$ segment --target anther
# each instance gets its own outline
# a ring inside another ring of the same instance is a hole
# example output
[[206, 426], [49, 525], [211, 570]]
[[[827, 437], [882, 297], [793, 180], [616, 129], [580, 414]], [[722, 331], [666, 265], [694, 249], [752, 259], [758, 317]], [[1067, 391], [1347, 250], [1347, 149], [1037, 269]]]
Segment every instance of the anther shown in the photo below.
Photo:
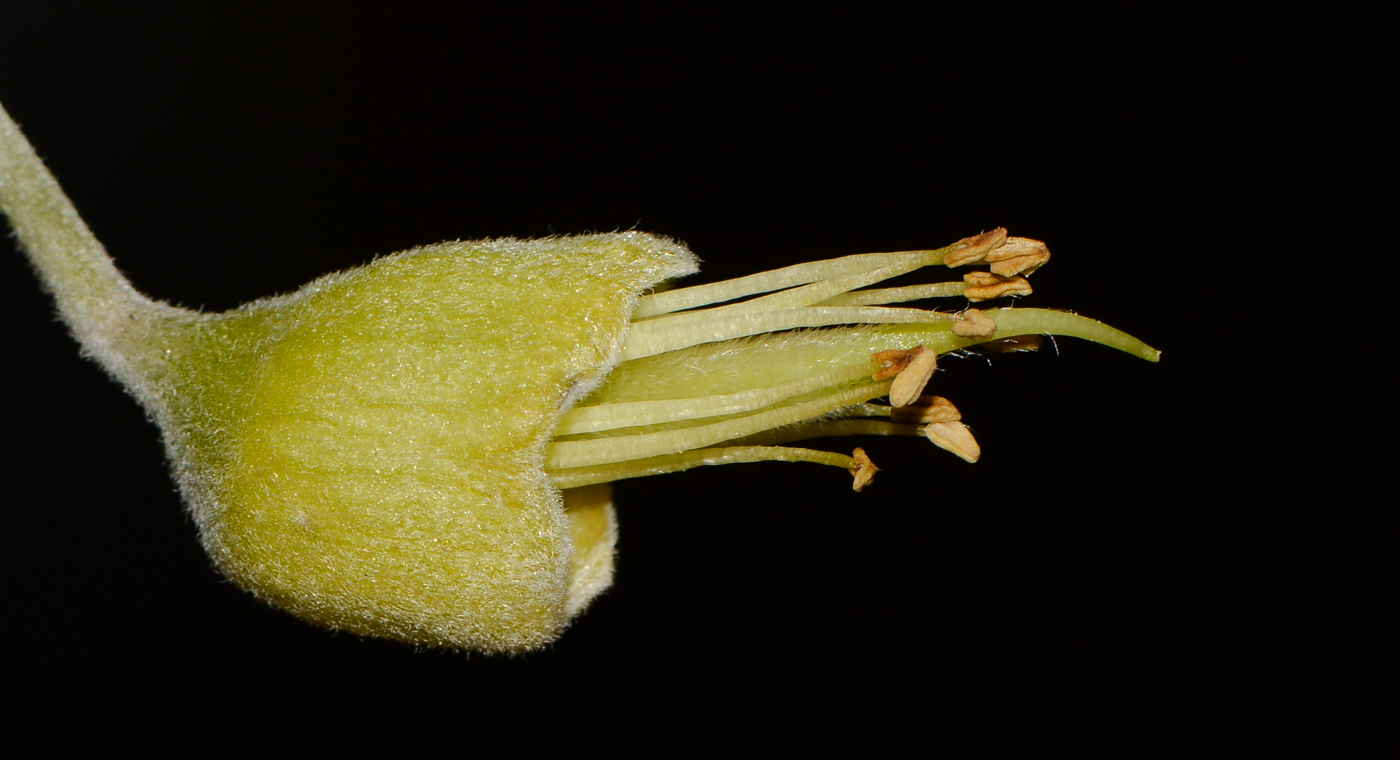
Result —
[[918, 398], [935, 370], [937, 353], [928, 350], [922, 345], [910, 351], [912, 355], [906, 366], [901, 370], [892, 383], [889, 395], [892, 406], [897, 408], [906, 406]]
[[1007, 238], [1007, 231], [1004, 227], [996, 229], [973, 236], [967, 237], [954, 244], [964, 246], [945, 257], [944, 264], [949, 267], [956, 267], [981, 261], [994, 249], [1002, 245]]
[[1049, 261], [1050, 253], [1045, 243], [1032, 239], [1016, 237], [1008, 237], [1002, 245], [988, 252], [984, 259], [991, 264], [991, 272], [1006, 277], [1019, 274], [1028, 275]]
[[980, 447], [968, 428], [959, 421], [950, 421], [930, 424], [925, 429], [924, 433], [926, 438], [939, 447], [952, 453], [970, 463], [975, 463], [980, 457]]
[[977, 309], [970, 308], [962, 312], [958, 320], [953, 323], [952, 330], [955, 335], [966, 338], [983, 339], [992, 337], [996, 330], [996, 323]]
[[901, 350], [897, 349], [875, 352], [870, 357], [877, 367], [871, 378], [877, 381], [883, 380], [898, 376], [911, 362], [917, 351], [924, 349], [921, 345], [915, 349], [909, 350]]
[[875, 474], [878, 470], [862, 448], [857, 447], [853, 452], [852, 457], [853, 461], [849, 469], [854, 479], [853, 490], [859, 492], [872, 481]]
[[939, 396], [923, 395], [914, 403], [904, 407], [891, 409], [891, 422], [898, 424], [914, 424], [925, 425], [934, 423], [956, 421], [961, 419], [960, 411], [947, 399]]
[[983, 301], [1005, 296], [1021, 296], [1030, 295], [1032, 290], [1028, 281], [1022, 276], [1007, 277], [989, 272], [973, 271], [964, 275], [965, 288], [964, 293], [965, 297], [972, 301]]

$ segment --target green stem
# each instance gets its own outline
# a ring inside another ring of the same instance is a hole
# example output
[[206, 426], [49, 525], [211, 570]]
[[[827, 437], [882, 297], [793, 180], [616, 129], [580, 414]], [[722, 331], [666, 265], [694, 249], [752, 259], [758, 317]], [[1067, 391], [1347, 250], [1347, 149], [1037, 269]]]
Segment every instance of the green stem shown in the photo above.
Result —
[[21, 246], [47, 289], [53, 294], [61, 316], [86, 353], [140, 397], [154, 362], [160, 362], [151, 348], [151, 334], [167, 318], [185, 312], [154, 302], [137, 291], [118, 269], [8, 114], [0, 107], [0, 208], [8, 217]]

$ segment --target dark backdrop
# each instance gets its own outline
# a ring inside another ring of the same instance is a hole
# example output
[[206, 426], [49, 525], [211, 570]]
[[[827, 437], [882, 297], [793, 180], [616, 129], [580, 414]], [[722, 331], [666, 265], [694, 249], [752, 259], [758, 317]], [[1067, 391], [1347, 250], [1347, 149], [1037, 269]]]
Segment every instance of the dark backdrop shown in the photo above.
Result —
[[705, 281], [849, 253], [935, 247], [995, 226], [1047, 241], [1055, 255], [1025, 305], [1069, 309], [1110, 322], [1165, 351], [1158, 366], [1069, 338], [1038, 354], [943, 362], [936, 388], [956, 401], [983, 444], [984, 460], [972, 467], [913, 439], [864, 441], [884, 470], [872, 490], [855, 495], [840, 472], [780, 463], [713, 468], [619, 484], [621, 535], [617, 584], [550, 649], [514, 659], [436, 652], [320, 631], [255, 602], [212, 571], [168, 479], [156, 433], [133, 402], [78, 354], [18, 253], [0, 257], [8, 348], [10, 602], [17, 681], [39, 706], [111, 705], [112, 697], [267, 695], [271, 701], [439, 704], [466, 716], [490, 703], [538, 700], [574, 714], [627, 715], [638, 699], [674, 716], [724, 723], [797, 707], [839, 717], [872, 712], [916, 731], [942, 726], [951, 705], [995, 712], [1014, 702], [1096, 714], [1158, 703], [1218, 719], [1304, 689], [1288, 662], [1309, 641], [1288, 609], [1293, 505], [1252, 470], [1267, 386], [1243, 389], [1226, 355], [1281, 364], [1237, 329], [1242, 257], [1255, 255], [1259, 198], [1245, 188], [1280, 180], [1268, 159], [1287, 138], [1248, 116], [1280, 84], [1218, 33], [1177, 20], [1190, 37], [995, 15], [972, 23], [887, 13], [820, 19], [717, 10], [654, 17], [584, 12], [497, 15], [344, 5], [333, 11], [236, 4], [82, 3], [8, 3], [0, 15], [0, 96], [132, 282], [155, 298], [220, 311], [400, 249], [440, 240], [642, 229], [681, 238], [703, 259]]

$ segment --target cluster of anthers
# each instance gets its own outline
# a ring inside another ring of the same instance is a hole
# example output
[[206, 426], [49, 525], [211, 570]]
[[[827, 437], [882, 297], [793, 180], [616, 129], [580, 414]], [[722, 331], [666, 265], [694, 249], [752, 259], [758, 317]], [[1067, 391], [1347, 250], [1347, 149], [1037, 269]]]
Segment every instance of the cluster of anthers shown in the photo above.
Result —
[[[1000, 227], [937, 250], [859, 255], [808, 263], [723, 282], [650, 294], [641, 299], [626, 338], [621, 362], [599, 388], [562, 416], [546, 455], [546, 468], [557, 487], [566, 488], [709, 465], [768, 460], [812, 462], [848, 468], [858, 492], [871, 481], [876, 468], [860, 447], [851, 455], [779, 445], [807, 438], [855, 434], [918, 435], [972, 463], [981, 451], [956, 407], [944, 397], [923, 394], [941, 355], [980, 343], [992, 350], [1034, 349], [1043, 333], [1077, 335], [1154, 359], [1156, 352], [1121, 332], [1075, 314], [1035, 309], [967, 310], [948, 313], [887, 305], [932, 298], [963, 297], [973, 302], [1032, 293], [1026, 277], [1047, 262], [1051, 254], [1043, 242], [1010, 236]], [[962, 267], [987, 263], [987, 270], [968, 271], [960, 281], [874, 289], [860, 289], [926, 266]]]

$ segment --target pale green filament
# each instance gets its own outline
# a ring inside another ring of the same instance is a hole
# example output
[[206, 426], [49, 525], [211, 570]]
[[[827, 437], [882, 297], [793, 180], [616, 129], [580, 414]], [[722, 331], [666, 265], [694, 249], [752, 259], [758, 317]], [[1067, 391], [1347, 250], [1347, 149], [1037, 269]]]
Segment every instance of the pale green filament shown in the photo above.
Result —
[[847, 412], [853, 416], [866, 417], [890, 417], [892, 413], [892, 407], [867, 403], [862, 403], [848, 408]]
[[783, 330], [844, 324], [884, 324], [946, 321], [950, 317], [920, 310], [827, 306], [814, 307], [851, 290], [898, 276], [944, 260], [954, 246], [940, 250], [854, 256], [827, 262], [818, 262], [709, 286], [700, 286], [649, 296], [634, 315], [635, 319], [796, 285], [802, 285], [775, 294], [721, 307], [636, 322], [630, 331], [623, 356], [624, 360], [646, 357], [694, 345]]
[[623, 352], [624, 360], [642, 358], [698, 344], [727, 340], [783, 330], [850, 324], [893, 324], [948, 323], [955, 319], [952, 315], [914, 309], [871, 307], [808, 307], [763, 313], [713, 316], [699, 311], [695, 320], [669, 326], [661, 321], [649, 321], [634, 324]]
[[962, 282], [945, 282], [893, 288], [875, 289], [851, 292], [835, 296], [819, 303], [820, 306], [862, 306], [879, 305], [934, 298], [962, 296], [967, 286]]
[[593, 467], [551, 471], [551, 479], [556, 488], [564, 489], [624, 479], [682, 471], [701, 466], [765, 461], [808, 462], [851, 469], [854, 459], [844, 454], [809, 449], [772, 446], [743, 446], [739, 447], [708, 448]]
[[[602, 465], [550, 471], [551, 480], [558, 489], [571, 488], [598, 483], [681, 471], [708, 465], [747, 463], [765, 461], [808, 462], [850, 469], [854, 460], [845, 454], [802, 448], [787, 447], [781, 444], [815, 438], [877, 435], [920, 436], [922, 430], [920, 426], [865, 419], [820, 419], [800, 424], [766, 431], [729, 442], [736, 445], [709, 447], [678, 453]], [[859, 413], [888, 414], [889, 408], [871, 404], [860, 404], [842, 409], [840, 413]]]
[[911, 259], [922, 260], [925, 265], [941, 264], [951, 252], [961, 247], [955, 245], [935, 250], [892, 253], [860, 254], [831, 260], [806, 263], [716, 283], [677, 289], [641, 298], [632, 318], [638, 319], [732, 300], [748, 296], [815, 282], [837, 276], [895, 265]]
[[[557, 484], [584, 484], [679, 470], [708, 464], [761, 461], [818, 461], [775, 444], [817, 437], [866, 434], [918, 435], [921, 427], [879, 420], [819, 419], [832, 413], [855, 417], [889, 417], [890, 407], [867, 402], [888, 392], [889, 383], [870, 383], [794, 403], [798, 396], [869, 375], [873, 351], [923, 346], [943, 354], [985, 341], [959, 337], [950, 330], [955, 316], [908, 309], [806, 307], [720, 319], [724, 323], [785, 329], [792, 314], [804, 315], [801, 327], [843, 316], [851, 320], [894, 312], [902, 319], [915, 318], [921, 322], [761, 334], [736, 341], [719, 339], [624, 362], [593, 395], [564, 417], [557, 435], [601, 432], [609, 437], [557, 441], [548, 448], [547, 467]], [[1035, 333], [1082, 337], [1156, 362], [1159, 352], [1129, 335], [1094, 320], [1068, 313], [1037, 309], [1001, 309], [982, 312], [998, 324], [992, 341]], [[937, 286], [867, 291], [876, 298], [927, 297]], [[745, 443], [741, 455], [717, 454], [724, 444]], [[634, 324], [629, 349], [636, 330], [663, 320]], [[717, 421], [706, 420], [724, 415], [739, 415]], [[708, 310], [693, 315], [707, 318]]]
[[[893, 423], [885, 420], [865, 419], [819, 419], [798, 425], [767, 431], [730, 442], [735, 445], [778, 446], [793, 442], [817, 438], [841, 438], [860, 435], [883, 436], [922, 436], [922, 427], [918, 425]], [[883, 414], [888, 416], [890, 407], [883, 407], [873, 404], [859, 404], [840, 410], [836, 414], [862, 415], [865, 408], [885, 410]]]
[[833, 277], [750, 300], [696, 312], [664, 315], [648, 321], [653, 325], [652, 329], [658, 329], [657, 324], [684, 325], [703, 317], [729, 316], [767, 312], [810, 306], [860, 287], [879, 282], [913, 271], [928, 265], [932, 259], [931, 255], [921, 252], [906, 257], [894, 265], [869, 268]]
[[546, 469], [555, 470], [633, 460], [708, 446], [781, 426], [798, 423], [858, 403], [888, 394], [890, 381], [882, 381], [838, 391], [815, 399], [730, 420], [672, 430], [588, 440], [553, 442], [546, 449]]
[[560, 436], [710, 417], [746, 412], [772, 405], [785, 399], [854, 380], [870, 375], [869, 366], [858, 366], [780, 385], [727, 394], [702, 397], [629, 402], [576, 407], [565, 415], [556, 431], [556, 436]]

